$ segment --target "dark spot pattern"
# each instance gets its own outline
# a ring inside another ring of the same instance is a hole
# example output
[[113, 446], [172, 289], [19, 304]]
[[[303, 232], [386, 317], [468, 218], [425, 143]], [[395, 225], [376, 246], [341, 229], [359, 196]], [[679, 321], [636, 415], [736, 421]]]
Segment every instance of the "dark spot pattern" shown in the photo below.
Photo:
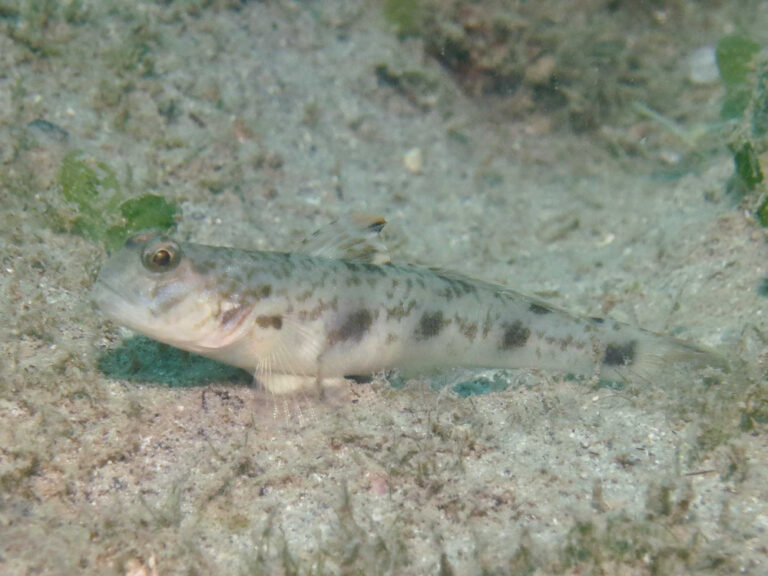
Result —
[[264, 284], [247, 288], [244, 292], [244, 295], [253, 300], [258, 301], [268, 298], [272, 293], [272, 284]]
[[454, 294], [453, 290], [451, 286], [447, 286], [438, 293], [447, 300], [450, 301], [454, 298]]
[[505, 324], [502, 340], [499, 348], [503, 350], [508, 350], [521, 347], [525, 345], [531, 333], [529, 328], [525, 326], [519, 320], [512, 323]]
[[[483, 323], [482, 336], [483, 339], [487, 338], [492, 326], [493, 326], [493, 322], [494, 318], [492, 318], [490, 310], [489, 312], [487, 312]], [[497, 321], [499, 314], [498, 316], [498, 312], [495, 316]]]
[[442, 330], [444, 326], [444, 321], [443, 314], [440, 310], [432, 313], [426, 312], [422, 314], [415, 332], [415, 335], [418, 340], [425, 340], [437, 336]]
[[458, 295], [463, 295], [472, 294], [477, 292], [477, 287], [471, 282], [467, 280], [454, 278], [451, 281]]
[[303, 302], [307, 300], [313, 296], [314, 294], [314, 290], [310, 288], [299, 294], [295, 297], [296, 301], [299, 302]]
[[603, 359], [603, 364], [610, 366], [621, 366], [631, 364], [634, 360], [636, 355], [637, 343], [634, 339], [623, 344], [616, 344], [614, 343], [607, 345]]
[[338, 296], [334, 296], [331, 300], [326, 301], [321, 298], [317, 301], [314, 307], [309, 309], [303, 309], [297, 312], [297, 317], [302, 321], [314, 321], [320, 318], [326, 311], [331, 310], [336, 311], [338, 308]]
[[234, 307], [227, 310], [222, 314], [221, 319], [222, 324], [228, 325], [239, 319], [241, 320], [250, 308], [244, 305], [239, 305]]
[[361, 309], [352, 313], [348, 316], [337, 330], [331, 331], [328, 337], [329, 343], [332, 345], [336, 343], [350, 340], [359, 342], [370, 328], [373, 321], [373, 317], [370, 311], [366, 309]]
[[387, 320], [393, 319], [398, 321], [407, 316], [408, 316], [416, 305], [416, 301], [412, 299], [408, 302], [407, 306], [402, 303], [395, 306], [386, 308]]
[[346, 277], [346, 285], [349, 286], [357, 286], [361, 285], [362, 282], [360, 278], [357, 274], [353, 273]]
[[272, 290], [272, 286], [268, 284], [264, 285], [261, 285], [257, 290], [257, 292], [260, 298], [268, 298], [271, 294]]
[[256, 318], [256, 322], [258, 326], [264, 329], [272, 328], [278, 330], [282, 329], [282, 324], [283, 320], [281, 315], [277, 315], [267, 316], [261, 315]]
[[543, 305], [534, 302], [529, 305], [529, 311], [537, 315], [545, 315], [551, 313], [552, 309]]
[[477, 322], [469, 322], [463, 321], [457, 318], [457, 320], [461, 334], [471, 342], [474, 341], [478, 331], [478, 326]]
[[369, 273], [374, 274], [381, 276], [386, 276], [387, 273], [384, 267], [370, 263], [362, 263], [363, 269]]
[[462, 279], [439, 276], [445, 283], [444, 287], [439, 292], [439, 294], [449, 301], [455, 298], [461, 297], [468, 294], [475, 293], [477, 290], [475, 286], [470, 282]]
[[195, 272], [202, 275], [206, 275], [217, 269], [218, 265], [216, 261], [210, 259], [206, 259], [201, 261], [191, 261], [191, 264]]
[[355, 262], [347, 260], [342, 260], [343, 263], [347, 270], [351, 272], [356, 273], [361, 271], [361, 265]]

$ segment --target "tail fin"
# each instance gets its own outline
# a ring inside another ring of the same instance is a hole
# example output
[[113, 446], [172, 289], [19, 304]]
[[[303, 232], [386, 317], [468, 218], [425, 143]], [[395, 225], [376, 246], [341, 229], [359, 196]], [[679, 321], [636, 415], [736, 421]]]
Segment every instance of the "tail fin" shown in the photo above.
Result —
[[728, 358], [719, 352], [668, 336], [640, 330], [634, 334], [628, 334], [629, 330], [622, 330], [616, 337], [604, 345], [600, 375], [610, 378], [617, 377], [622, 379], [633, 376], [646, 380], [657, 378], [665, 370], [675, 365], [685, 365], [695, 369], [712, 368], [727, 373], [731, 371], [731, 364]]

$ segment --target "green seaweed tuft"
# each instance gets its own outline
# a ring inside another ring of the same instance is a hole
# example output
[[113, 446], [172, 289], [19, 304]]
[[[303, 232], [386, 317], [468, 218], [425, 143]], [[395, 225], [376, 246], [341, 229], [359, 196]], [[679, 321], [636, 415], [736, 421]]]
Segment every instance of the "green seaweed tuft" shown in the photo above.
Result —
[[762, 200], [757, 209], [755, 213], [760, 224], [764, 227], [768, 227], [768, 196]]
[[393, 26], [398, 36], [402, 37], [419, 35], [420, 31], [422, 8], [420, 0], [386, 0], [383, 9], [383, 14], [388, 23]]
[[170, 229], [175, 223], [175, 218], [178, 212], [178, 207], [166, 201], [163, 197], [152, 194], [145, 194], [136, 198], [127, 200], [120, 205], [120, 212], [126, 222], [125, 227], [129, 232], [145, 229]]
[[101, 241], [105, 236], [107, 224], [106, 214], [113, 205], [115, 199], [120, 193], [119, 184], [114, 171], [102, 162], [88, 162], [83, 159], [80, 151], [72, 151], [64, 156], [59, 170], [58, 177], [61, 193], [66, 201], [74, 205], [78, 212], [71, 223], [71, 227], [74, 232], [90, 240]]
[[743, 36], [733, 35], [722, 38], [718, 43], [716, 50], [716, 58], [720, 77], [726, 89], [726, 96], [721, 109], [721, 117], [725, 120], [733, 120], [741, 118], [750, 102], [751, 94], [749, 82], [751, 77], [753, 61], [761, 46], [756, 42]]
[[739, 147], [732, 147], [731, 150], [734, 159], [735, 175], [750, 191], [754, 190], [756, 185], [762, 182], [764, 178], [761, 168], [758, 156], [751, 141], [746, 141]]
[[84, 158], [80, 151], [71, 151], [63, 157], [58, 176], [60, 192], [66, 202], [74, 209], [74, 213], [65, 223], [68, 230], [91, 241], [104, 244], [109, 252], [119, 248], [129, 234], [139, 230], [152, 228], [163, 231], [171, 229], [175, 225], [180, 212], [178, 205], [170, 203], [160, 196], [148, 193], [137, 197], [123, 200], [119, 180], [114, 170], [104, 162]]
[[725, 85], [736, 85], [746, 83], [749, 77], [751, 68], [750, 64], [755, 55], [760, 49], [760, 45], [752, 39], [738, 35], [733, 35], [722, 38], [718, 43], [716, 49], [716, 59], [720, 76]]
[[765, 178], [765, 170], [768, 163], [768, 76], [768, 54], [762, 51], [760, 43], [743, 36], [728, 36], [719, 41], [717, 48], [717, 63], [726, 94], [721, 111], [722, 118], [731, 122], [732, 130], [727, 142], [734, 161], [734, 172], [727, 184], [728, 191], [739, 200], [745, 200], [755, 219], [761, 226], [768, 227], [768, 188]]

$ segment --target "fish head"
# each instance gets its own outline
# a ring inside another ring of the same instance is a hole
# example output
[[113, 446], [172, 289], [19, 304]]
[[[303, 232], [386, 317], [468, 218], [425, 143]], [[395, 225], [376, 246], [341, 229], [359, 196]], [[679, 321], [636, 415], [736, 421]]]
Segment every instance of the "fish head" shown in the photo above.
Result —
[[108, 259], [100, 270], [92, 291], [92, 299], [106, 316], [117, 323], [157, 340], [185, 349], [194, 351], [197, 343], [205, 340], [219, 326], [213, 319], [218, 312], [216, 299], [210, 297], [210, 290], [203, 275], [196, 270], [191, 259], [186, 256], [181, 244], [155, 232], [145, 232], [129, 237], [122, 248]]

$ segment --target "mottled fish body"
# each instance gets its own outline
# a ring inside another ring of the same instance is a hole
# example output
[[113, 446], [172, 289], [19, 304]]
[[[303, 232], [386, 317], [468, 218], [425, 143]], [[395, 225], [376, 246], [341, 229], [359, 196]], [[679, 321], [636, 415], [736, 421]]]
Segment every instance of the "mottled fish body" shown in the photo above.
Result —
[[[104, 313], [118, 323], [160, 341], [251, 371], [268, 390], [278, 393], [393, 368], [403, 368], [411, 372], [459, 366], [499, 368], [537, 368], [608, 377], [648, 376], [658, 367], [677, 360], [708, 360], [709, 353], [686, 343], [611, 320], [575, 316], [503, 287], [428, 268], [392, 264], [364, 241], [356, 242], [343, 234], [335, 241], [350, 259], [303, 253], [255, 252], [178, 242], [149, 233], [134, 236], [102, 267], [92, 295]], [[384, 224], [376, 218], [362, 226], [362, 232], [375, 236]]]

